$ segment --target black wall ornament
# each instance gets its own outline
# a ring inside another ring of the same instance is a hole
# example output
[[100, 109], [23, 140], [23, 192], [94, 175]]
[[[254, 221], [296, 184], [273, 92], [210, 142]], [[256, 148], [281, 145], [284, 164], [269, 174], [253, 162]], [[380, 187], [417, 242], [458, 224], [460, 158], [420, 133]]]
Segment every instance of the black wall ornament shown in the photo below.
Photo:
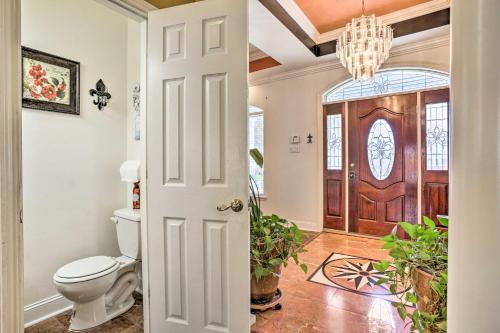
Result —
[[307, 137], [308, 141], [307, 142], [308, 144], [312, 143], [312, 141], [313, 137], [311, 133], [309, 133], [309, 135]]
[[91, 96], [95, 96], [98, 98], [97, 99], [93, 101], [93, 104], [98, 106], [98, 110], [102, 111], [105, 106], [106, 108], [108, 100], [111, 99], [111, 94], [108, 93], [105, 85], [101, 78], [99, 80], [96, 84], [96, 89], [92, 89], [89, 91]]

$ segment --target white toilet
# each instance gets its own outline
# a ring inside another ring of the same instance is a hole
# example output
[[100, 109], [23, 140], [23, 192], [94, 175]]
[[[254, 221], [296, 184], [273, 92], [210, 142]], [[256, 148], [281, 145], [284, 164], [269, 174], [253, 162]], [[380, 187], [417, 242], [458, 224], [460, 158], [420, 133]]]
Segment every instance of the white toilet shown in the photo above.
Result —
[[136, 265], [141, 258], [140, 247], [140, 215], [139, 211], [128, 208], [115, 211], [111, 220], [115, 222], [119, 245], [122, 256], [116, 258], [104, 256], [89, 257], [72, 262], [60, 268], [54, 275], [54, 282], [57, 290], [66, 298], [73, 302], [73, 311], [70, 328], [71, 331], [80, 331], [89, 329], [100, 325], [122, 314], [131, 308], [134, 303], [133, 293], [138, 285], [138, 276], [136, 272]]

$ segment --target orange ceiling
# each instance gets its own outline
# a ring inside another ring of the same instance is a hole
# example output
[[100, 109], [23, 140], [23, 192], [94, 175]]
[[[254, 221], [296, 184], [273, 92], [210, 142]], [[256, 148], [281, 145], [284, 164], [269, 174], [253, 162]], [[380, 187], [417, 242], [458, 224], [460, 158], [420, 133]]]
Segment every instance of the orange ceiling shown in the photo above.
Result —
[[280, 66], [281, 64], [273, 58], [269, 56], [267, 57], [252, 61], [249, 64], [249, 72], [251, 73], [265, 69], [271, 68], [273, 67]]
[[[361, 0], [294, 0], [320, 33], [324, 33], [344, 26], [354, 17], [359, 17], [361, 14]], [[379, 16], [420, 4], [431, 0], [365, 0], [365, 14], [368, 15], [374, 14]]]

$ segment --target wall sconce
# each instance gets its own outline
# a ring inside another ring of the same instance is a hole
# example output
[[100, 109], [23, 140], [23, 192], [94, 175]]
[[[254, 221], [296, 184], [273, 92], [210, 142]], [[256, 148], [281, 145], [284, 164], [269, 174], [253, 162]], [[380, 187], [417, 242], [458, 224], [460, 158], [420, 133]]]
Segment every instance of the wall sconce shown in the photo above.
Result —
[[110, 98], [111, 100], [111, 94], [108, 93], [105, 85], [101, 78], [96, 84], [96, 89], [92, 89], [89, 91], [91, 96], [95, 96], [96, 94], [96, 100], [93, 101], [93, 104], [98, 106], [99, 111], [100, 110], [101, 112], [106, 105], [107, 107], [107, 103]]

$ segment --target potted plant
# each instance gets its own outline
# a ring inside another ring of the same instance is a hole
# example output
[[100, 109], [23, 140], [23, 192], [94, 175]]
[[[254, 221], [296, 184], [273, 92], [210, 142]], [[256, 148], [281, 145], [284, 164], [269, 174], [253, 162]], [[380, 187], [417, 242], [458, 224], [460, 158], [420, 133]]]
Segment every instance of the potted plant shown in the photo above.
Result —
[[[277, 291], [282, 267], [287, 265], [290, 258], [293, 258], [294, 263], [300, 266], [303, 271], [307, 273], [307, 265], [300, 262], [298, 257], [299, 253], [304, 252], [303, 232], [298, 228], [296, 224], [274, 214], [269, 216], [262, 213], [260, 202], [259, 189], [254, 179], [250, 175], [250, 198], [249, 202], [251, 225], [251, 294], [252, 302], [261, 304], [271, 302]], [[250, 154], [259, 167], [263, 167], [263, 157], [257, 149], [251, 149]]]
[[[392, 265], [393, 269], [390, 269], [391, 263], [385, 260], [375, 264], [375, 268], [380, 271], [386, 272], [386, 277], [379, 280], [376, 284], [389, 283], [391, 293], [398, 297], [398, 301], [392, 303], [396, 308], [400, 316], [404, 321], [411, 320], [411, 331], [416, 330], [421, 333], [436, 332], [446, 332], [447, 304], [447, 280], [448, 254], [447, 231], [440, 230], [432, 219], [424, 216], [424, 224], [412, 224], [404, 222], [398, 224], [408, 234], [410, 239], [401, 239], [396, 235], [396, 226], [391, 234], [383, 238], [384, 242], [383, 248], [390, 250], [389, 254], [393, 259]], [[439, 221], [442, 226], [448, 226], [448, 219], [439, 217]], [[398, 293], [398, 286], [412, 287], [402, 293]], [[407, 306], [416, 304], [416, 309], [408, 311]]]

